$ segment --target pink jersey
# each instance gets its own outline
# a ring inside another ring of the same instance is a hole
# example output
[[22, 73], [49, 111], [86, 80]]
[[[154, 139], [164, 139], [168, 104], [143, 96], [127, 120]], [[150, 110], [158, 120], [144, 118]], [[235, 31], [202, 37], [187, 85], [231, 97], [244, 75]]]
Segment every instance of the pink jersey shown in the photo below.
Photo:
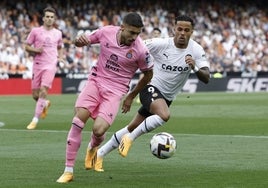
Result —
[[41, 27], [33, 28], [28, 36], [26, 41], [28, 45], [32, 45], [36, 48], [44, 47], [43, 48], [43, 52], [40, 54], [36, 54], [34, 58], [34, 67], [43, 68], [48, 68], [52, 66], [56, 66], [57, 62], [58, 50], [58, 46], [61, 46], [63, 42], [62, 41], [62, 32], [59, 30], [54, 28], [50, 30], [46, 30], [42, 25]]
[[100, 51], [99, 58], [95, 67], [91, 71], [88, 79], [93, 79], [97, 78], [97, 82], [103, 86], [117, 92], [126, 93], [129, 88], [129, 83], [132, 78], [137, 70], [139, 69], [142, 71], [149, 70], [153, 68], [153, 63], [150, 58], [149, 52], [147, 48], [141, 38], [139, 37], [133, 42], [131, 46], [123, 46], [118, 43], [117, 37], [120, 27], [116, 26], [105, 26], [95, 31], [87, 36], [91, 42], [91, 44], [100, 43]]

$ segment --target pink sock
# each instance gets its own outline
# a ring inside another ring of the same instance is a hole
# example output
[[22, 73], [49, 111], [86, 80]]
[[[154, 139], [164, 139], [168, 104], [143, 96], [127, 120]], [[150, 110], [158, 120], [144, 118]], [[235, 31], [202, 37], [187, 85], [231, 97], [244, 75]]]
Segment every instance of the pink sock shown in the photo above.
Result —
[[105, 134], [99, 137], [95, 136], [93, 132], [91, 136], [90, 147], [93, 148], [99, 146], [105, 138]]
[[73, 119], [71, 128], [68, 134], [66, 146], [66, 160], [65, 165], [69, 167], [73, 167], [75, 163], [75, 161], [77, 154], [78, 150], [79, 150], [82, 138], [82, 131], [84, 127], [84, 124], [79, 118], [75, 117]]
[[43, 110], [46, 106], [46, 99], [42, 98], [39, 98], [37, 101], [35, 111], [35, 117], [39, 118], [41, 114], [43, 111]]

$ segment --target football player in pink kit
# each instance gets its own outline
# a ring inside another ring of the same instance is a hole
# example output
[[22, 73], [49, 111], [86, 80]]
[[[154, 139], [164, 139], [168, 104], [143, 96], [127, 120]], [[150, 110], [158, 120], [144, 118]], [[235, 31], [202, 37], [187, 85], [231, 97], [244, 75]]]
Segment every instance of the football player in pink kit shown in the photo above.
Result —
[[35, 113], [33, 118], [31, 122], [27, 127], [27, 129], [35, 129], [40, 117], [45, 118], [47, 114], [48, 107], [50, 106], [50, 102], [47, 98], [48, 90], [52, 87], [52, 83], [54, 79], [57, 68], [57, 62], [62, 60], [62, 53], [61, 49], [62, 45], [62, 32], [54, 27], [56, 16], [56, 12], [54, 8], [48, 7], [43, 10], [43, 25], [39, 27], [32, 29], [27, 38], [25, 46], [25, 50], [34, 56], [33, 68], [32, 81], [32, 94], [33, 98], [36, 102]]
[[[126, 93], [122, 106], [122, 113], [128, 112], [134, 99], [137, 95], [147, 84], [151, 80], [153, 73], [153, 67], [148, 50], [141, 38], [138, 36], [141, 32], [143, 27], [143, 23], [139, 14], [133, 12], [128, 14], [123, 18], [123, 22], [121, 26], [106, 26], [99, 29], [88, 35], [84, 34], [77, 37], [74, 42], [77, 47], [81, 47], [87, 45], [100, 43], [100, 52], [98, 61], [95, 67], [92, 68], [88, 78], [88, 82], [78, 97], [75, 106], [75, 115], [73, 118], [71, 127], [67, 137], [65, 169], [63, 175], [56, 181], [59, 183], [66, 183], [73, 180], [73, 168], [75, 164], [75, 159], [81, 143], [81, 133], [88, 119], [91, 118], [94, 120], [91, 137], [90, 141], [87, 148], [85, 160], [85, 169], [92, 169], [92, 160], [95, 158], [98, 146], [101, 144], [105, 137], [105, 134], [113, 122], [118, 112], [121, 100]], [[129, 92], [129, 84], [137, 69], [139, 69], [143, 72], [144, 76], [137, 84], [134, 89]]]

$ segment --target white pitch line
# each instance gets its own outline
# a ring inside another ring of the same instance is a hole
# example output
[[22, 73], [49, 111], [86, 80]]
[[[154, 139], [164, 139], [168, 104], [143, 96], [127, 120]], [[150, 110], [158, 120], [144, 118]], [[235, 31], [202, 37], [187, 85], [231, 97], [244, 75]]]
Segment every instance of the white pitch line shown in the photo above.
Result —
[[0, 127], [6, 126], [5, 125], [5, 123], [4, 122], [0, 122]]
[[243, 138], [261, 138], [268, 139], [268, 136], [264, 136], [252, 135], [214, 135], [198, 134], [177, 134], [175, 135], [190, 136], [202, 136], [217, 137], [228, 137]]
[[[268, 139], [268, 136], [262, 136], [244, 135], [215, 135], [197, 134], [187, 134], [173, 133], [171, 133], [175, 135], [188, 136], [192, 136], [201, 137], [205, 136], [214, 137], [226, 137], [243, 138], [253, 138]], [[31, 130], [13, 129], [4, 129], [0, 128], [0, 132], [35, 132], [52, 133], [68, 133], [68, 131], [64, 130]], [[83, 131], [83, 133], [90, 133], [90, 131]], [[151, 135], [156, 134], [155, 132], [153, 133], [146, 133]], [[112, 134], [115, 132], [106, 132]]]

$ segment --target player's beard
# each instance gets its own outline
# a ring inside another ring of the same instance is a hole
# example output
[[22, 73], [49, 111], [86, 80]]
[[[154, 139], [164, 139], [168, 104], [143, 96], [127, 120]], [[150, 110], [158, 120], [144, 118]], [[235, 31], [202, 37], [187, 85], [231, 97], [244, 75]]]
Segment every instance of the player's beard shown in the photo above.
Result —
[[174, 36], [174, 42], [176, 47], [181, 48], [186, 48], [188, 43], [187, 42], [187, 38], [185, 37], [176, 36], [175, 38]]
[[121, 34], [122, 38], [122, 44], [120, 45], [124, 45], [129, 46], [136, 40], [130, 39], [128, 38], [122, 35]]
[[126, 40], [126, 45], [129, 46], [136, 40], [130, 39], [132, 40]]

